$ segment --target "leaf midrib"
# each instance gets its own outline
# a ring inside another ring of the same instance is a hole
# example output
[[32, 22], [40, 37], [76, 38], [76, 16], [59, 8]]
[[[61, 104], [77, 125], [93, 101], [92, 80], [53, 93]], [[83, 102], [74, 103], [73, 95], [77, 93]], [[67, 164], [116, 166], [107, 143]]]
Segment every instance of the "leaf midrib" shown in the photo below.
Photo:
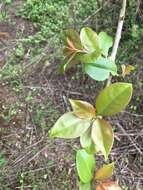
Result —
[[[112, 103], [107, 104], [106, 108], [104, 110], [103, 108], [102, 114], [101, 112], [101, 110], [99, 114], [98, 112], [96, 113], [100, 115], [100, 113], [101, 115], [104, 114], [105, 111], [107, 107], [108, 107], [113, 104], [114, 101], [112, 101]], [[128, 87], [127, 86], [125, 90], [124, 88], [123, 91], [118, 95], [113, 99], [116, 99], [128, 89], [127, 88], [129, 88], [129, 85]], [[98, 111], [98, 110], [97, 109], [97, 111]]]
[[[107, 71], [112, 71], [116, 72], [116, 69], [115, 68], [111, 68], [104, 66], [103, 66], [99, 64], [94, 63], [90, 63], [90, 64], [86, 66], [90, 66], [94, 67], [99, 68], [106, 71], [109, 70]], [[108, 63], [108, 65], [109, 65], [109, 64]]]

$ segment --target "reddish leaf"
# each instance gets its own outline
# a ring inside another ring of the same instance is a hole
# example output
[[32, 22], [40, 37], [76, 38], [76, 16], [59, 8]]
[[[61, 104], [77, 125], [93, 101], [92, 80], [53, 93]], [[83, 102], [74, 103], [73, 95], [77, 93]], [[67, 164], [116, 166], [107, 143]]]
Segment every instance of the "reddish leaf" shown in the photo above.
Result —
[[73, 42], [68, 38], [67, 37], [67, 42], [69, 47], [74, 50], [77, 50], [74, 46]]
[[[66, 47], [69, 43], [68, 44], [69, 39], [71, 43], [72, 41], [73, 46], [77, 49], [83, 49], [83, 47], [81, 43], [79, 34], [76, 30], [70, 29], [66, 30], [64, 32], [64, 39]], [[68, 38], [68, 42], [67, 40]]]
[[96, 188], [96, 190], [106, 190], [101, 186], [103, 185], [98, 185]]
[[122, 190], [121, 187], [116, 183], [118, 182], [111, 181], [108, 181], [104, 182], [98, 185], [96, 189], [97, 190]]

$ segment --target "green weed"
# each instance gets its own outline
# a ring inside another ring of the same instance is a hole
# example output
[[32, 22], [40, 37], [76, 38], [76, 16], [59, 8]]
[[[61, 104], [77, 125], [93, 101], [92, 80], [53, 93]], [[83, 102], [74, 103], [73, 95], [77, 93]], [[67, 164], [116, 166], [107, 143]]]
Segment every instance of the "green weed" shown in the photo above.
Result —
[[5, 165], [6, 161], [4, 157], [3, 158], [3, 154], [0, 153], [0, 168]]

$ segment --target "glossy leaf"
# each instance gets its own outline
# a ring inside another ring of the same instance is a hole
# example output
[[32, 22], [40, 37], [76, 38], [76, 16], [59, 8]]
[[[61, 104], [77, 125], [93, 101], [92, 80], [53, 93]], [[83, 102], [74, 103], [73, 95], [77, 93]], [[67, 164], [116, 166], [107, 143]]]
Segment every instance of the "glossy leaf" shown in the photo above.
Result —
[[102, 51], [102, 54], [107, 57], [108, 55], [109, 48], [111, 48], [113, 44], [113, 40], [112, 37], [111, 37], [105, 32], [100, 32], [98, 36], [99, 37], [99, 41], [100, 47]]
[[91, 137], [91, 128], [88, 128], [87, 131], [84, 132], [80, 137], [80, 143], [83, 149], [84, 148], [89, 154], [93, 154], [97, 152], [96, 146], [93, 141]]
[[70, 102], [74, 113], [77, 117], [82, 118], [86, 118], [84, 119], [88, 118], [91, 119], [89, 118], [94, 118], [96, 114], [95, 112], [95, 108], [89, 103], [85, 101], [77, 100], [69, 99]]
[[84, 183], [80, 182], [79, 186], [79, 190], [91, 190], [91, 184], [89, 183]]
[[88, 183], [92, 180], [93, 176], [93, 174], [95, 166], [95, 160], [93, 155], [87, 153], [84, 149], [81, 149], [77, 151], [76, 156], [76, 163], [77, 171], [81, 181], [84, 183]]
[[114, 136], [112, 128], [108, 122], [103, 119], [96, 119], [93, 124], [92, 126], [92, 130], [91, 135], [92, 139], [96, 146], [98, 150], [102, 152], [105, 158], [105, 160], [107, 160], [113, 144], [114, 138]]
[[71, 45], [69, 43], [69, 42], [73, 44], [72, 45], [75, 47], [73, 48], [79, 49], [83, 49], [83, 47], [80, 40], [80, 36], [78, 32], [76, 30], [72, 29], [67, 29], [69, 30], [65, 30], [63, 33], [64, 36], [63, 37], [66, 47], [67, 46]]
[[95, 51], [91, 53], [82, 53], [78, 55], [78, 59], [83, 63], [92, 63], [96, 62], [97, 58], [100, 56], [100, 52], [99, 51]]
[[112, 84], [101, 91], [96, 100], [96, 105], [97, 113], [98, 115], [107, 116], [111, 116], [123, 110], [128, 104], [131, 98], [132, 94], [132, 84], [128, 83], [115, 83], [113, 84]]
[[107, 181], [102, 183], [98, 185], [97, 184], [96, 190], [122, 190], [120, 186], [115, 182], [111, 181]]
[[90, 53], [95, 52], [95, 51], [100, 52], [98, 37], [98, 36], [91, 28], [87, 27], [84, 28], [83, 27], [80, 33], [80, 36], [81, 42], [85, 49]]
[[50, 136], [52, 137], [69, 138], [75, 138], [80, 136], [90, 127], [91, 123], [91, 121], [89, 120], [81, 119], [75, 116], [73, 112], [69, 112], [67, 113], [66, 113], [59, 118], [53, 127], [50, 132]]
[[110, 73], [118, 74], [117, 73], [117, 68], [115, 64], [115, 63], [110, 60], [106, 58], [101, 57], [99, 58], [93, 63], [89, 63], [84, 65], [85, 71], [89, 76], [95, 80], [100, 81], [102, 81], [108, 78]]
[[113, 175], [114, 167], [114, 163], [110, 163], [112, 164], [105, 165], [101, 168], [97, 170], [95, 176], [95, 180], [101, 180], [101, 181], [109, 178]]

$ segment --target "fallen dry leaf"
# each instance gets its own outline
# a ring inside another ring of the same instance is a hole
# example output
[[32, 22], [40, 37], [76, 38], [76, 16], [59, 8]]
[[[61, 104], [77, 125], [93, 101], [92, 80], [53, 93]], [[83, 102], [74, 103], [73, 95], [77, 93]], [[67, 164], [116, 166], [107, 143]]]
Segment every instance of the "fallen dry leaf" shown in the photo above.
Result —
[[133, 69], [135, 68], [131, 65], [123, 65], [125, 64], [121, 65], [122, 71], [122, 76], [125, 77], [126, 75], [130, 75], [131, 71], [135, 70]]
[[0, 36], [1, 40], [3, 38], [9, 38], [9, 36], [10, 38], [9, 33], [5, 32], [0, 32]]

